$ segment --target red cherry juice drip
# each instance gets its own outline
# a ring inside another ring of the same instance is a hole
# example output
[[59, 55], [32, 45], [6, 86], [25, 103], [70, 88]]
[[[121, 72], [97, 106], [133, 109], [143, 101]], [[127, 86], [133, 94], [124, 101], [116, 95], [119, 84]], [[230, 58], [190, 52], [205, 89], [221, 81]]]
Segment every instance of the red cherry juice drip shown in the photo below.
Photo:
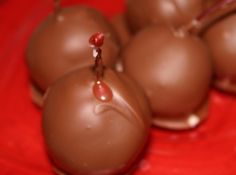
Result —
[[96, 73], [96, 81], [93, 87], [93, 92], [96, 98], [101, 101], [104, 102], [108, 102], [111, 100], [112, 100], [113, 95], [111, 90], [109, 86], [102, 80], [104, 71], [104, 67], [102, 61], [102, 56], [101, 58], [102, 52], [102, 51], [100, 47], [103, 45], [104, 39], [104, 34], [102, 33], [96, 33], [90, 37], [89, 42], [92, 47], [93, 47], [95, 54], [94, 52], [95, 64], [94, 69]]
[[112, 99], [113, 95], [111, 90], [107, 84], [106, 84], [102, 81], [96, 81], [93, 87], [93, 92], [96, 98], [101, 101], [105, 102], [109, 102]]

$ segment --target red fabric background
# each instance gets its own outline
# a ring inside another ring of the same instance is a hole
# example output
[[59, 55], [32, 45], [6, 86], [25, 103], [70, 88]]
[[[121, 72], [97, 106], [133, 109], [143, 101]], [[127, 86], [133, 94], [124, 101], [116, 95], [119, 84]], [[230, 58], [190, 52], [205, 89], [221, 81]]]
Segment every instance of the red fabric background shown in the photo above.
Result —
[[[44, 149], [40, 123], [41, 121], [40, 110], [35, 107], [31, 102], [29, 94], [29, 76], [24, 62], [27, 43], [32, 31], [38, 24], [52, 9], [52, 0], [0, 0], [0, 175], [52, 175], [53, 173]], [[153, 128], [146, 154], [139, 164], [135, 175], [236, 175], [236, 97], [234, 97], [211, 90], [209, 119], [196, 130], [181, 132], [174, 132]], [[124, 9], [124, 4], [123, 0], [68, 0], [62, 3], [64, 6], [79, 3], [86, 3], [102, 11], [106, 15], [110, 17]]]

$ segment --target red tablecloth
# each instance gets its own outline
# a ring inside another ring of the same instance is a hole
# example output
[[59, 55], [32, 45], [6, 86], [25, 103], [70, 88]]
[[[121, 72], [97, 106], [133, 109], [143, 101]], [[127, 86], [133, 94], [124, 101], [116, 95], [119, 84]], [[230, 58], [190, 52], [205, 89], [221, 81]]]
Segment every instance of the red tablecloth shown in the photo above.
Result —
[[[25, 51], [28, 40], [33, 30], [38, 24], [52, 9], [52, 0], [0, 0], [0, 175], [52, 175], [53, 173], [43, 145], [43, 141], [41, 133], [41, 121], [40, 110], [35, 107], [31, 102], [29, 94], [29, 77], [25, 63]], [[236, 175], [236, 97], [229, 96], [212, 90], [210, 100], [210, 108], [209, 119], [196, 130], [181, 132], [174, 132], [153, 128], [151, 134], [151, 138], [145, 155], [137, 167], [136, 175]], [[63, 5], [70, 5], [78, 3], [86, 3], [100, 10], [106, 15], [110, 17], [124, 9], [124, 2], [120, 0], [66, 0]]]

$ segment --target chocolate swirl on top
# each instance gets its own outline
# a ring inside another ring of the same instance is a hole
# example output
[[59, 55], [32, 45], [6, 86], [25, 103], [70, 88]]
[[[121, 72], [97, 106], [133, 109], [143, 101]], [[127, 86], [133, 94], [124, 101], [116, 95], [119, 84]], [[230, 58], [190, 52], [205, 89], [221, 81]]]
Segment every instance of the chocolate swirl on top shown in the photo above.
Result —
[[[71, 73], [65, 76], [55, 83], [50, 90], [45, 101], [43, 116], [43, 129], [47, 147], [50, 155], [57, 166], [63, 170], [72, 174], [110, 174], [125, 171], [137, 157], [140, 152], [143, 148], [147, 138], [150, 124], [150, 112], [146, 101], [139, 93], [133, 92], [130, 85], [127, 86], [121, 77], [109, 69], [105, 69], [103, 80], [111, 89], [114, 95], [111, 101], [107, 102], [103, 102], [97, 99], [93, 94], [92, 88], [96, 79], [92, 68], [84, 68]], [[142, 99], [144, 102], [137, 102], [137, 98]], [[106, 161], [101, 161], [102, 158]], [[144, 106], [139, 105], [144, 104]]]

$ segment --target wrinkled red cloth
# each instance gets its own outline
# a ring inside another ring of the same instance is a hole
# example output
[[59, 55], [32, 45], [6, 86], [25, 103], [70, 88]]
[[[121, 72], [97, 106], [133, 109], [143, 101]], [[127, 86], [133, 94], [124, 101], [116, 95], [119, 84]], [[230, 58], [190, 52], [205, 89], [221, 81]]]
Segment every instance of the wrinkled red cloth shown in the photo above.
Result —
[[[32, 104], [29, 93], [29, 77], [25, 63], [25, 51], [27, 47], [27, 43], [34, 28], [38, 25], [41, 20], [47, 16], [52, 9], [52, 0], [0, 0], [0, 175], [53, 175], [52, 167], [46, 154], [41, 133], [41, 112]], [[210, 97], [210, 110], [208, 120], [198, 128], [192, 131], [176, 132], [153, 128], [147, 150], [142, 159], [136, 166], [135, 175], [236, 175], [236, 97], [231, 96], [212, 90]], [[84, 3], [94, 7], [103, 12], [106, 16], [110, 17], [124, 10], [124, 0], [68, 0], [62, 3], [65, 6], [80, 3]]]

